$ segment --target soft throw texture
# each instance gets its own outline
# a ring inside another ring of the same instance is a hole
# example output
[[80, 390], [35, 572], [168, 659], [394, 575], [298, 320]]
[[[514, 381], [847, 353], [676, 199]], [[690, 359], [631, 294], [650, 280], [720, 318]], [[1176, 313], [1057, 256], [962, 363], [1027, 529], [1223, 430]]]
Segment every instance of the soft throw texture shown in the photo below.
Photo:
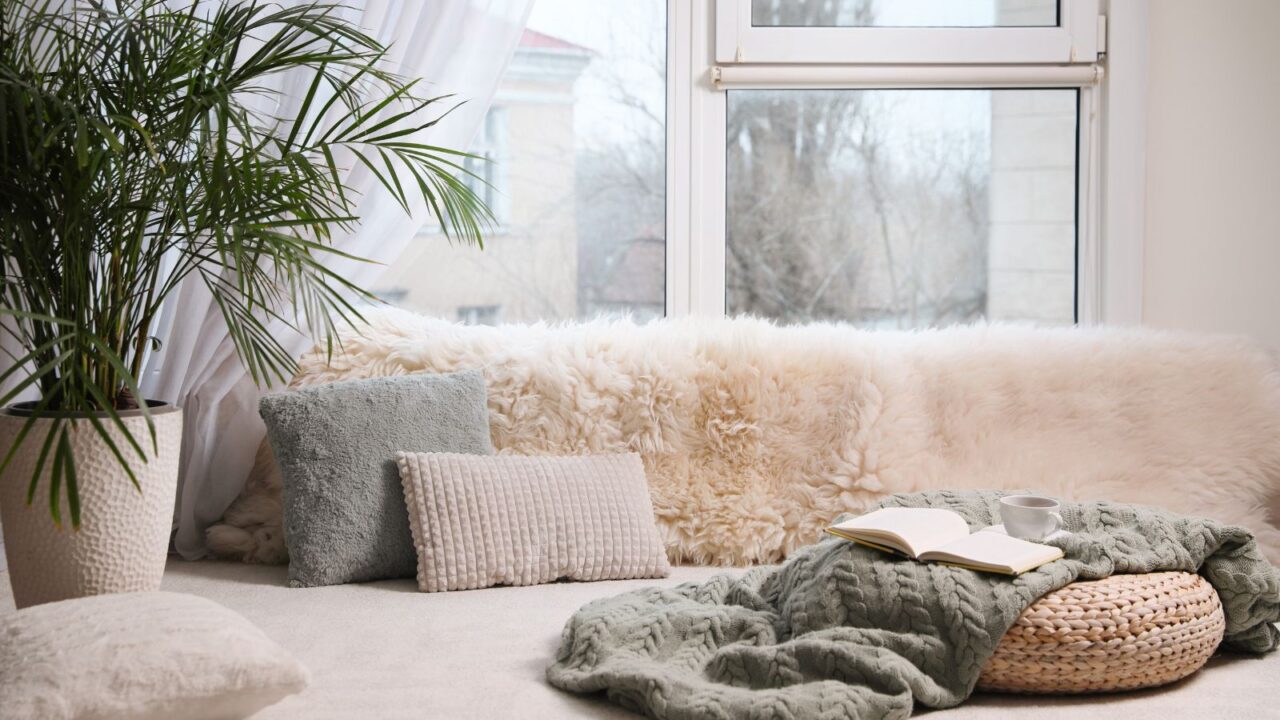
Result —
[[290, 582], [295, 588], [415, 576], [416, 558], [395, 457], [397, 451], [439, 451], [491, 454], [483, 377], [475, 371], [443, 375], [417, 375], [337, 383], [262, 397], [261, 410], [284, 481], [284, 516], [290, 560]]
[[40, 605], [0, 616], [0, 715], [9, 720], [129, 719], [134, 720], [181, 718], [192, 720], [243, 718], [307, 687], [308, 672], [295, 658], [238, 614], [202, 597], [165, 592], [101, 595]]
[[[658, 718], [741, 717], [798, 718], [906, 718], [916, 703], [935, 708], [954, 707], [971, 694], [983, 666], [1010, 625], [1033, 600], [1076, 579], [1095, 579], [1115, 573], [1163, 570], [1201, 571], [1222, 598], [1226, 620], [1225, 647], [1252, 652], [1272, 651], [1280, 640], [1280, 633], [1271, 623], [1280, 620], [1280, 571], [1265, 561], [1245, 529], [1149, 508], [1107, 503], [1065, 503], [1060, 511], [1072, 536], [1054, 541], [1066, 558], [1013, 578], [908, 560], [833, 537], [806, 548], [781, 565], [676, 588], [638, 591], [588, 604], [567, 623], [555, 664], [547, 670], [550, 683], [577, 692], [607, 691], [610, 699]], [[929, 492], [891, 497], [884, 506], [945, 508], [958, 512], [976, 529], [997, 520], [999, 492]]]
[[[949, 488], [1032, 488], [1066, 499], [1147, 503], [1247, 526], [1273, 561], [1280, 562], [1280, 534], [1264, 510], [1280, 483], [1280, 378], [1273, 358], [1246, 340], [1134, 330], [1044, 329], [980, 326], [910, 333], [862, 331], [842, 325], [779, 327], [754, 319], [681, 319], [638, 325], [625, 321], [558, 326], [466, 327], [394, 311], [372, 315], [368, 326], [346, 336], [330, 363], [322, 348], [302, 358], [295, 387], [359, 377], [480, 367], [486, 375], [493, 442], [500, 454], [575, 454], [632, 451], [643, 457], [663, 538], [673, 562], [736, 564], [777, 561], [807, 543], [841, 512], [862, 512], [892, 493]], [[280, 482], [259, 472], [235, 509], [269, 503]], [[270, 556], [272, 552], [223, 546], [210, 542], [222, 554]]]
[[[638, 720], [636, 715], [595, 695], [566, 694], [545, 682], [545, 669], [556, 650], [565, 619], [586, 602], [639, 588], [705, 581], [725, 568], [675, 566], [669, 578], [493, 588], [475, 592], [420, 593], [411, 579], [322, 587], [300, 592], [287, 587], [287, 567], [187, 561], [171, 558], [163, 589], [204, 596], [244, 616], [309, 667], [313, 681], [305, 690], [255, 714], [252, 720], [425, 720], [490, 720], [508, 718], [523, 720]], [[1280, 704], [1280, 652], [1259, 656], [1220, 652], [1201, 671], [1184, 681], [1158, 690], [1067, 698], [976, 694], [958, 707], [924, 716], [932, 720], [1093, 720], [1097, 718], [1135, 720], [1267, 719]], [[14, 611], [7, 578], [0, 570], [0, 614]]]
[[484, 588], [496, 585], [532, 585], [566, 579], [585, 581], [664, 577], [670, 569], [656, 529], [642, 464], [637, 454], [557, 457], [483, 457], [446, 453], [398, 453], [398, 461], [418, 559], [417, 577], [420, 589], [427, 592]]

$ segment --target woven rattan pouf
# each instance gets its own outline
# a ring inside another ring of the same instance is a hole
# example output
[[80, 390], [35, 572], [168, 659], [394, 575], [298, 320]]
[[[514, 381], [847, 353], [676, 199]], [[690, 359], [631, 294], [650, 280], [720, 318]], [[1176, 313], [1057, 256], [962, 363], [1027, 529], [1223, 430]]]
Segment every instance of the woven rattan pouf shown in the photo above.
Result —
[[1225, 624], [1220, 599], [1211, 585], [1199, 575], [1179, 572], [1165, 572], [1148, 574], [1116, 575], [1100, 580], [1073, 583], [1046, 595], [1027, 608], [1000, 642], [981, 675], [977, 686], [980, 690], [1023, 693], [1085, 693], [1115, 691], [1158, 686], [1184, 678], [1203, 666], [1222, 640]]

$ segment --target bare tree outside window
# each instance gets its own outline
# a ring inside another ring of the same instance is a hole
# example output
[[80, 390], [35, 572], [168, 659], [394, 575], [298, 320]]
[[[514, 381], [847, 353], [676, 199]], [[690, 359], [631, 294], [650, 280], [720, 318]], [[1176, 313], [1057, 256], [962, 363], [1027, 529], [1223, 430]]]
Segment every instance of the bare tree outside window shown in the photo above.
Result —
[[[901, 94], [921, 91], [732, 91], [729, 96], [726, 278], [728, 311], [793, 321], [848, 320], [872, 326], [912, 327], [963, 322], [982, 317], [986, 308], [988, 177], [981, 153], [984, 144], [963, 127], [923, 133], [900, 124], [914, 116]], [[891, 135], [889, 122], [900, 122]]]
[[[727, 93], [726, 310], [731, 314], [748, 314], [788, 321], [849, 321], [866, 327], [899, 328], [941, 326], [987, 318], [1063, 323], [1073, 322], [1074, 276], [1074, 190], [1043, 179], [1073, 174], [1075, 91], [973, 90], [737, 90]], [[872, 26], [888, 3], [755, 0], [752, 19], [759, 25]], [[964, 19], [966, 24], [992, 23], [1001, 16], [995, 3], [969, 5], [981, 12]], [[1050, 247], [1028, 247], [1025, 238], [1045, 238]], [[1019, 181], [1026, 187], [1044, 186], [1039, 193], [1017, 193]]]

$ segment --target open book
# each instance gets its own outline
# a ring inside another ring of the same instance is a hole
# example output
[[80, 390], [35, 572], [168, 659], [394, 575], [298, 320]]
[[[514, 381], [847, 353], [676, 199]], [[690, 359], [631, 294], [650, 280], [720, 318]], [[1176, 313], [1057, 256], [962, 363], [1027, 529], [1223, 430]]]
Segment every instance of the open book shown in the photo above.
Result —
[[981, 531], [971, 534], [967, 522], [958, 514], [948, 510], [925, 508], [883, 508], [827, 528], [828, 533], [886, 552], [895, 552], [920, 561], [932, 561], [979, 571], [1017, 575], [1063, 557], [1061, 549], [1011, 537], [1002, 533]]

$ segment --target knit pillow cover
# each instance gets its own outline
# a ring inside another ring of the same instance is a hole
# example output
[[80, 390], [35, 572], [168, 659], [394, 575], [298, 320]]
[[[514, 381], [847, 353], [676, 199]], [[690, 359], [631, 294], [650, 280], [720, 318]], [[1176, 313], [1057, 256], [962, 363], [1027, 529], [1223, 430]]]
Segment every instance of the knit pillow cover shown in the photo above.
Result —
[[670, 569], [656, 525], [642, 463], [637, 453], [569, 457], [481, 456], [450, 453], [401, 453], [397, 455], [418, 561], [417, 578], [420, 589], [427, 592], [481, 588], [496, 585], [531, 585], [566, 579], [583, 581], [664, 577]]

